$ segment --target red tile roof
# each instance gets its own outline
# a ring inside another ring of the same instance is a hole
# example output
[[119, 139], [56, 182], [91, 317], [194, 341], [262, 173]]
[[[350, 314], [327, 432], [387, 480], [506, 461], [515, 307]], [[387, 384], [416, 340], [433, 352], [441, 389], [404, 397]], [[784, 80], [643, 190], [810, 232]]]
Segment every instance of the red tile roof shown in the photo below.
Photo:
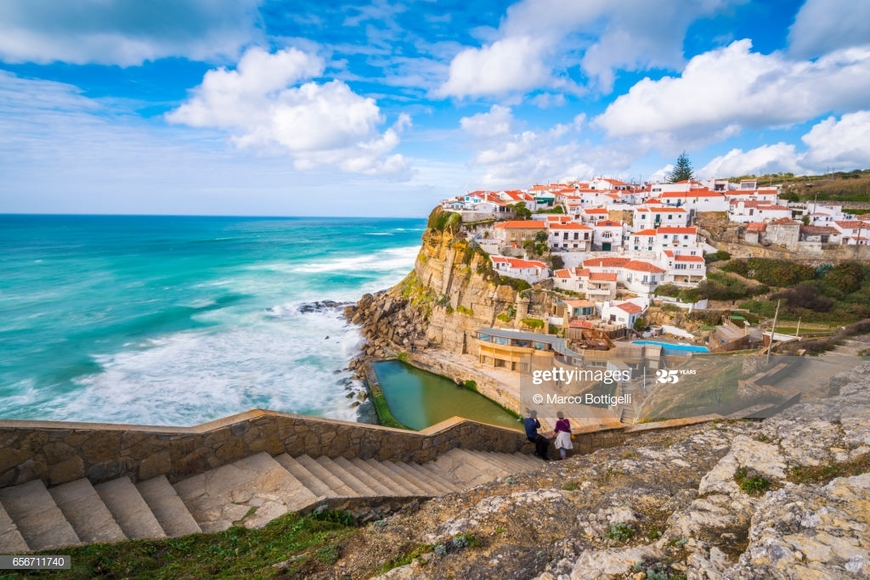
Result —
[[658, 234], [697, 234], [697, 227], [679, 227], [663, 226], [656, 229]]
[[626, 302], [616, 307], [622, 310], [629, 314], [634, 314], [642, 312], [643, 308], [632, 302]]
[[595, 302], [587, 300], [573, 299], [571, 300], [563, 300], [564, 303], [573, 308], [595, 307]]
[[592, 267], [622, 267], [626, 264], [631, 261], [631, 258], [623, 257], [601, 257], [584, 260], [582, 265], [587, 268]]
[[593, 231], [590, 227], [582, 224], [576, 223], [564, 223], [552, 224], [552, 223], [548, 225], [550, 230], [580, 230]]
[[500, 222], [495, 225], [495, 229], [545, 229], [545, 222], [533, 220], [512, 220], [510, 221]]
[[622, 223], [611, 220], [602, 220], [594, 224], [595, 227], [621, 227]]
[[633, 235], [638, 236], [655, 236], [657, 233], [656, 229], [649, 228], [634, 233]]
[[506, 263], [513, 269], [535, 268], [542, 269], [546, 269], [547, 265], [543, 262], [526, 260], [515, 258], [499, 256], [491, 256], [493, 263]]
[[607, 282], [617, 282], [617, 273], [594, 273], [590, 272], [588, 277], [590, 281]]
[[579, 319], [574, 319], [569, 322], [569, 328], [592, 329], [594, 328], [594, 324], [586, 320], [577, 318]]
[[684, 255], [677, 255], [675, 258], [676, 261], [681, 262], [705, 262], [704, 258], [700, 256]]
[[633, 271], [647, 272], [652, 273], [664, 273], [665, 270], [651, 263], [639, 260], [630, 260], [624, 267]]

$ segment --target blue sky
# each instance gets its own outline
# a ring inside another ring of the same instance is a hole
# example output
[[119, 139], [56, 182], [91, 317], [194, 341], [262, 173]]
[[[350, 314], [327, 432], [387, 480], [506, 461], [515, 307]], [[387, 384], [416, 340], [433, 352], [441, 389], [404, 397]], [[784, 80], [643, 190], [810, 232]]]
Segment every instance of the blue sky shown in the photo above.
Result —
[[80, 0], [5, 0], [0, 6], [0, 212], [274, 215], [375, 215], [422, 216], [441, 199], [472, 189], [516, 188], [549, 181], [607, 176], [637, 181], [660, 178], [684, 149], [701, 177], [774, 172], [812, 173], [870, 167], [870, 2], [705, 0], [521, 0], [517, 2], [438, 0], [351, 2], [248, 0]]

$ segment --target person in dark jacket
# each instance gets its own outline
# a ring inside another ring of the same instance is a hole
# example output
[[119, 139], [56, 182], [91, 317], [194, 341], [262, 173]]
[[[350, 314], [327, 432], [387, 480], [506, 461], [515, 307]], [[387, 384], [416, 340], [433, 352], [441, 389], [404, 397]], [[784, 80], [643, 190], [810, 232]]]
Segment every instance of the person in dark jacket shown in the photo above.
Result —
[[528, 440], [534, 443], [536, 447], [534, 455], [541, 458], [546, 461], [549, 461], [548, 451], [550, 439], [538, 433], [538, 429], [542, 426], [537, 418], [537, 412], [532, 409], [524, 422], [525, 430]]

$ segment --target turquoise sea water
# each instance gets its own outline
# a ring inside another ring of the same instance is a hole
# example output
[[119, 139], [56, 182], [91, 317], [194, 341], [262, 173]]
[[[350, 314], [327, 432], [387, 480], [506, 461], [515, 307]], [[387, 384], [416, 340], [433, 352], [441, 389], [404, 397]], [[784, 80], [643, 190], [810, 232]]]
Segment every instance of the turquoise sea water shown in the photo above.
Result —
[[121, 422], [160, 425], [191, 425], [257, 407], [353, 420], [356, 413], [346, 396], [354, 387], [345, 368], [361, 342], [357, 330], [347, 324], [335, 308], [303, 313], [298, 306], [317, 300], [354, 301], [364, 293], [384, 289], [397, 282], [412, 268], [425, 224], [423, 219], [149, 217], [137, 216], [4, 216], [0, 216], [0, 418]]

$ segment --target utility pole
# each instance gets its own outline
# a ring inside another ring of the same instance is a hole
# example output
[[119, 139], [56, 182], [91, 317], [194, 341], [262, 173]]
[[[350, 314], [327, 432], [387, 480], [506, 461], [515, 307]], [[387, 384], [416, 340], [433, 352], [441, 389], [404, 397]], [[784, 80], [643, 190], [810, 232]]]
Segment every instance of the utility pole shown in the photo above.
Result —
[[775, 335], [775, 331], [780, 305], [781, 300], [778, 300], [772, 327], [769, 345], [768, 344], [768, 348], [766, 360], [766, 364], [769, 364], [769, 360], [774, 340]]

